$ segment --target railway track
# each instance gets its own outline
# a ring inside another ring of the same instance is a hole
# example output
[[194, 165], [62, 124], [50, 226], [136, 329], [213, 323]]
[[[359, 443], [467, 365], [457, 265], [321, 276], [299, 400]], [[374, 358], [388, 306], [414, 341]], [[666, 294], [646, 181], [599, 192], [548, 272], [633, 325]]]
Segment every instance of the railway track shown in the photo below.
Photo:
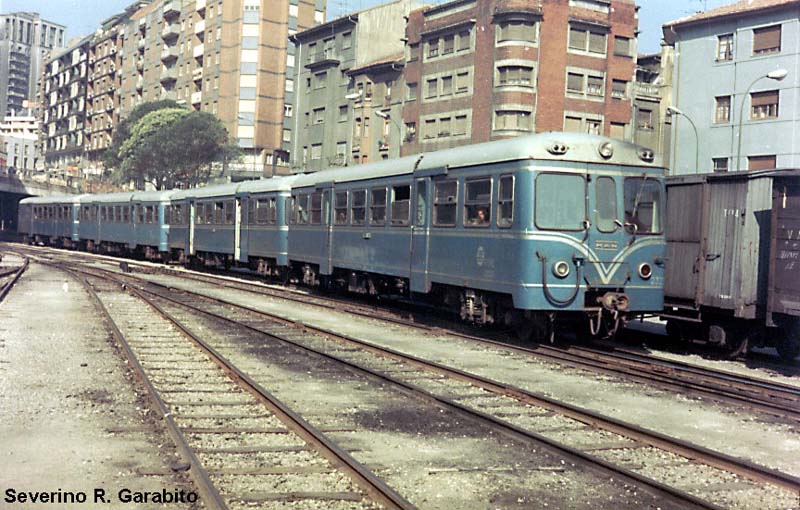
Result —
[[30, 260], [26, 257], [21, 257], [21, 263], [12, 267], [4, 267], [0, 268], [0, 302], [4, 299], [27, 268]]
[[516, 345], [515, 340], [502, 333], [486, 331], [479, 335], [460, 324], [421, 313], [404, 312], [391, 307], [376, 305], [366, 305], [350, 298], [329, 298], [302, 291], [274, 287], [256, 281], [252, 282], [226, 276], [200, 274], [195, 272], [149, 264], [136, 266], [141, 273], [170, 275], [264, 296], [268, 296], [336, 312], [343, 312], [370, 319], [382, 320], [434, 334], [442, 333], [492, 347], [528, 355], [576, 368], [580, 368], [678, 392], [688, 396], [705, 398], [728, 404], [740, 405], [777, 418], [800, 422], [800, 387], [735, 373], [647, 355], [608, 345], [605, 350], [581, 346], [560, 347], [540, 344], [532, 347]]
[[277, 503], [321, 505], [347, 502], [350, 508], [411, 509], [415, 508], [342, 449], [328, 440], [324, 433], [311, 425], [222, 356], [198, 336], [179, 326], [151, 300], [137, 291], [129, 292], [113, 280], [96, 274], [81, 279], [116, 339], [122, 346], [137, 376], [147, 389], [154, 407], [161, 416], [208, 508], [215, 509], [268, 507]]
[[[495, 427], [500, 432], [515, 437], [539, 441], [585, 462], [589, 462], [675, 498], [683, 498], [683, 503], [702, 508], [739, 506], [707, 487], [696, 487], [685, 482], [694, 480], [699, 472], [713, 473], [712, 478], [719, 481], [710, 487], [731, 486], [752, 492], [779, 490], [790, 502], [800, 489], [800, 481], [795, 477], [563, 403], [510, 385], [306, 324], [299, 324], [255, 309], [205, 295], [143, 282], [129, 276], [114, 275], [121, 281], [125, 281], [139, 293], [218, 322], [232, 329], [243, 328], [251, 333], [282, 342], [347, 365], [368, 375], [399, 386], [423, 398]], [[310, 337], [300, 340], [286, 332], [287, 327]], [[634, 463], [637, 468], [620, 467]], [[684, 487], [676, 488], [682, 479]]]

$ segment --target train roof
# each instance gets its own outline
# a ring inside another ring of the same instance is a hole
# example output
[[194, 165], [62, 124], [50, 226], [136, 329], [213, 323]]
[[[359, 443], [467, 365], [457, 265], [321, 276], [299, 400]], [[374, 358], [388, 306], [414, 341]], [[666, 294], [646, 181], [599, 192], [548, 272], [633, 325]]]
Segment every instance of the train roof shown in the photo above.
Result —
[[129, 191], [130, 192], [125, 192], [107, 193], [91, 195], [85, 195], [79, 202], [88, 204], [95, 203], [112, 203], [129, 202], [134, 193]]
[[177, 191], [172, 195], [172, 200], [176, 200], [188, 198], [203, 198], [223, 196], [229, 195], [234, 196], [241, 183], [225, 183], [227, 184], [214, 185]]
[[20, 204], [57, 204], [61, 203], [76, 204], [80, 203], [81, 199], [91, 195], [85, 194], [79, 195], [70, 195], [48, 196], [33, 196], [20, 200]]
[[242, 182], [238, 189], [238, 193], [258, 193], [276, 191], [287, 191], [291, 189], [293, 183], [297, 180], [298, 176], [278, 176], [270, 178], [246, 181]]
[[736, 181], [751, 180], [765, 178], [796, 178], [800, 180], [800, 169], [794, 168], [784, 168], [782, 169], [773, 169], [754, 171], [738, 171], [677, 175], [667, 177], [667, 183], [672, 185], [685, 184], [694, 184], [703, 182], [724, 181]]
[[[442, 168], [458, 168], [520, 160], [550, 160], [641, 167], [663, 168], [659, 157], [648, 149], [631, 143], [601, 136], [580, 133], [549, 132], [481, 143], [349, 167], [338, 167], [300, 176], [292, 187], [296, 188], [331, 182], [336, 183], [402, 175]], [[614, 153], [609, 157], [602, 157], [598, 149], [604, 144], [609, 144]], [[642, 157], [646, 152], [651, 158]]]
[[173, 188], [172, 190], [154, 191], [134, 192], [132, 197], [132, 201], [151, 202], [162, 202], [167, 201], [177, 192]]

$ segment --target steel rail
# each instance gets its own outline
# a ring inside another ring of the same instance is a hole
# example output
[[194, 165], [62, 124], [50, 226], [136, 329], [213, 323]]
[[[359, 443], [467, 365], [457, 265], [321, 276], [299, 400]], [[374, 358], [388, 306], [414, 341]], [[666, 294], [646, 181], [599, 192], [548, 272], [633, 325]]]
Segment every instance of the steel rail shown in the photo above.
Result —
[[[450, 399], [432, 394], [416, 385], [395, 379], [389, 376], [338, 357], [312, 348], [295, 341], [202, 309], [170, 296], [166, 296], [139, 286], [131, 290], [148, 294], [202, 314], [220, 322], [237, 326], [344, 365], [356, 371], [390, 383], [401, 388], [410, 394], [432, 402], [446, 409], [458, 412], [491, 428], [500, 433], [517, 440], [532, 441], [545, 445], [577, 462], [605, 475], [619, 476], [633, 483], [672, 499], [696, 508], [719, 509], [719, 506], [687, 493], [577, 449], [559, 443], [537, 433], [524, 429], [498, 418], [463, 405]], [[316, 332], [318, 328], [289, 320], [282, 321], [308, 331]], [[206, 296], [197, 295], [201, 298], [240, 308], [247, 309], [238, 305]]]
[[13, 273], [13, 275], [9, 281], [4, 284], [0, 290], [0, 302], [2, 302], [19, 279], [28, 267], [29, 263], [29, 257], [23, 257], [23, 264], [19, 268], [15, 268], [12, 272], [8, 272], [1, 276], [6, 276]]

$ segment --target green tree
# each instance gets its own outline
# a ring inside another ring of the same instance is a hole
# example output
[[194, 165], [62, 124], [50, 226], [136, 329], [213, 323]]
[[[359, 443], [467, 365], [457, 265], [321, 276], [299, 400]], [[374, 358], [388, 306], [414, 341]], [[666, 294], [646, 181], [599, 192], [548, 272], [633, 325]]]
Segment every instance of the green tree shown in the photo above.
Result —
[[129, 136], [123, 141], [118, 152], [120, 175], [124, 180], [133, 180], [141, 185], [146, 182], [152, 182], [157, 189], [168, 189], [180, 183], [190, 187], [206, 181], [210, 176], [213, 162], [236, 158], [236, 149], [229, 143], [227, 131], [216, 117], [207, 113], [192, 111], [181, 108], [162, 108], [150, 112], [143, 116], [132, 125]]
[[[119, 153], [123, 143], [129, 138], [133, 126], [143, 117], [149, 113], [158, 110], [168, 108], [180, 108], [179, 104], [173, 100], [159, 100], [138, 105], [132, 111], [129, 116], [119, 122], [115, 128], [112, 137], [112, 143], [103, 154], [102, 158], [105, 168], [119, 170], [122, 163]], [[116, 177], [120, 177], [118, 172]]]

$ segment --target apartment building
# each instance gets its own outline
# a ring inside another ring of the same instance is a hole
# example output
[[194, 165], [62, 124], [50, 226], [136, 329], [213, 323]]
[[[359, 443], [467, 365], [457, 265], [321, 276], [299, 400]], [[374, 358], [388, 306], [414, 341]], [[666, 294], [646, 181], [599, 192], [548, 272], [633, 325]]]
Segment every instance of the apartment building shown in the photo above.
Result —
[[399, 0], [351, 14], [299, 33], [292, 37], [295, 47], [296, 69], [294, 105], [286, 113], [294, 119], [286, 135], [295, 137], [288, 144], [293, 160], [293, 171], [317, 171], [328, 167], [362, 163], [378, 159], [399, 156], [400, 146], [403, 94], [402, 81], [405, 17], [421, 4], [408, 0]]
[[19, 115], [25, 112], [37, 96], [37, 85], [41, 75], [45, 55], [51, 50], [63, 48], [65, 44], [65, 26], [40, 19], [39, 14], [30, 12], [18, 12], [0, 15], [0, 118], [15, 114]]
[[665, 24], [663, 28], [665, 42], [674, 47], [675, 53], [672, 104], [682, 113], [673, 119], [674, 133], [672, 148], [673, 172], [679, 174], [700, 172], [756, 170], [800, 165], [800, 140], [796, 134], [800, 128], [800, 107], [797, 93], [800, 81], [800, 0], [750, 0], [735, 3]]
[[38, 149], [39, 123], [35, 116], [6, 116], [0, 124], [0, 138], [2, 145], [0, 149], [6, 156], [7, 165], [8, 169], [20, 174], [34, 171], [39, 164], [39, 153]]
[[42, 127], [41, 137], [45, 160], [48, 167], [66, 168], [79, 166], [85, 161], [84, 130], [86, 122], [86, 98], [88, 83], [88, 57], [90, 50], [92, 36], [72, 40], [65, 49], [52, 53], [46, 63], [41, 81], [42, 87], [41, 93], [42, 105], [41, 109]]
[[671, 104], [671, 94], [673, 53], [671, 46], [662, 46], [662, 51], [654, 54], [638, 55], [635, 79], [633, 86], [632, 136], [629, 140], [637, 144], [650, 148], [661, 156], [665, 166], [669, 166], [671, 152], [670, 147], [671, 131], [673, 116], [667, 109]]
[[542, 0], [538, 2], [519, 0], [456, 0], [441, 5], [412, 12], [407, 25], [407, 40], [404, 75], [405, 103], [403, 109], [403, 155], [480, 142], [528, 133], [555, 130], [588, 132], [631, 139], [632, 83], [635, 74], [637, 11], [633, 0]]

